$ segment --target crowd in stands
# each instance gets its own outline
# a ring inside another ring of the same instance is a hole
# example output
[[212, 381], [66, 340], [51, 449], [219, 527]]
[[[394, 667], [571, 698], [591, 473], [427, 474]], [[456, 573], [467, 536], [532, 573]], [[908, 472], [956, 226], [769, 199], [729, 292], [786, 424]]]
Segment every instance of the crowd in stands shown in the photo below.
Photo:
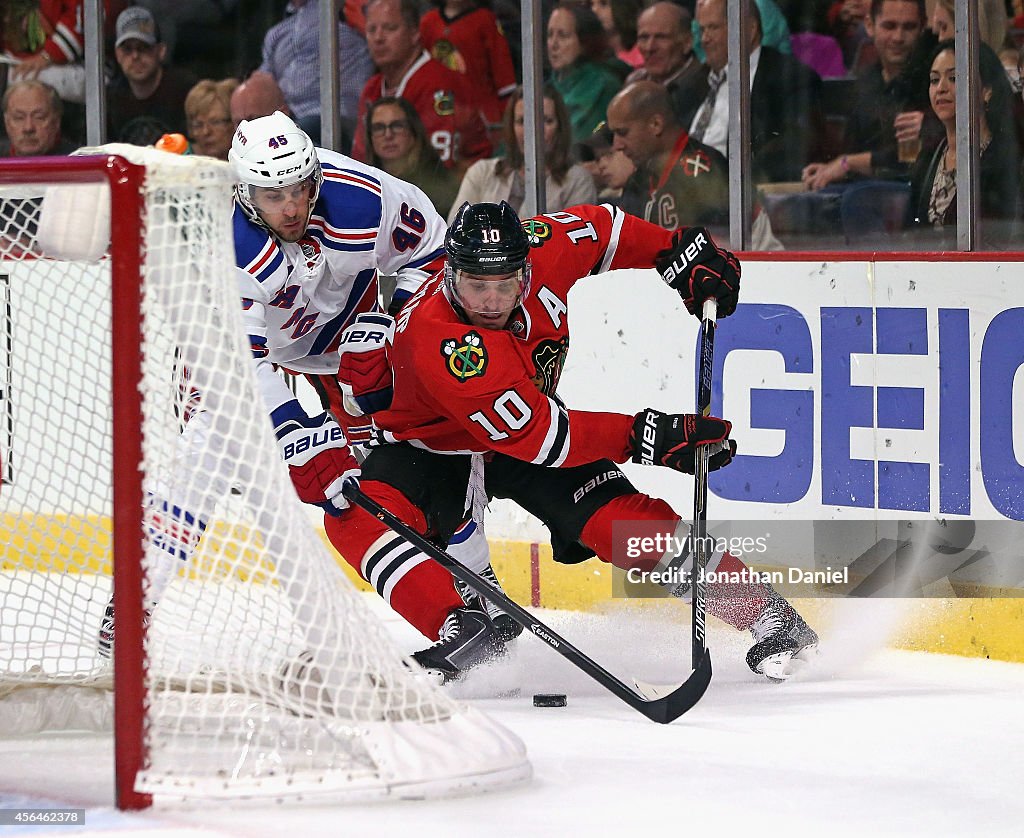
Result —
[[[899, 247], [956, 245], [955, 0], [745, 0], [748, 29], [740, 40], [749, 52], [751, 169], [754, 183], [753, 247], [767, 249], [894, 243]], [[719, 0], [543, 0], [545, 75], [543, 102], [547, 210], [606, 200], [666, 227], [699, 223], [725, 233], [729, 223], [728, 1]], [[451, 216], [464, 201], [507, 200], [520, 210], [526, 198], [519, 3], [502, 0], [348, 0], [340, 5], [338, 25], [341, 133], [336, 149], [422, 187], [442, 215]], [[103, 0], [107, 44], [106, 139], [152, 146], [166, 134], [183, 134], [189, 152], [225, 159], [235, 127], [243, 120], [282, 110], [320, 142], [319, 0]], [[8, 0], [0, 12], [0, 88], [3, 92], [2, 156], [66, 154], [85, 143], [83, 0]], [[984, 106], [980, 137], [980, 215], [983, 247], [1012, 248], [1023, 210], [1024, 104], [1021, 94], [1024, 0], [978, 0], [980, 71], [974, 81]]]

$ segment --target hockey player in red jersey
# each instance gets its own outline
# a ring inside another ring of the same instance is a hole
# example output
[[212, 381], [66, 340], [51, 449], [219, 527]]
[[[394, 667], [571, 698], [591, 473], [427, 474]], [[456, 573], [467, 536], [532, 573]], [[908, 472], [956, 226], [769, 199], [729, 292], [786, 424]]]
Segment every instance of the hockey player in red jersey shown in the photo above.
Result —
[[[697, 228], [695, 235], [674, 234], [608, 206], [582, 206], [520, 222], [511, 206], [504, 204], [464, 204], [445, 237], [446, 267], [409, 300], [398, 315], [392, 341], [387, 320], [368, 318], [354, 324], [343, 338], [340, 378], [366, 412], [372, 412], [382, 442], [363, 463], [362, 490], [418, 531], [445, 543], [468, 510], [478, 522], [487, 496], [510, 498], [549, 526], [555, 560], [574, 563], [595, 555], [624, 568], [633, 564], [612, 547], [615, 521], [672, 521], [683, 541], [689, 528], [665, 501], [638, 492], [614, 463], [648, 461], [692, 474], [696, 446], [712, 445], [711, 470], [728, 465], [735, 451], [730, 423], [719, 418], [664, 414], [651, 408], [634, 415], [569, 410], [555, 394], [569, 341], [568, 292], [578, 280], [613, 269], [658, 266], [692, 314], [700, 311], [706, 298], [717, 298], [720, 318], [730, 315], [738, 302], [740, 263]], [[447, 679], [502, 652], [504, 639], [482, 608], [464, 603], [447, 572], [361, 509], [353, 508], [326, 523], [331, 541], [387, 601], [436, 645], [413, 655], [419, 664]], [[789, 677], [795, 656], [805, 656], [817, 645], [817, 635], [769, 585], [730, 585], [727, 596], [710, 585], [709, 612], [740, 629], [750, 629], [756, 642], [746, 657], [752, 669], [773, 678]], [[741, 572], [746, 566], [730, 553], [715, 553], [708, 565], [710, 571]], [[690, 559], [685, 553], [660, 556], [661, 567], [678, 572]], [[685, 250], [687, 268], [668, 270]]]

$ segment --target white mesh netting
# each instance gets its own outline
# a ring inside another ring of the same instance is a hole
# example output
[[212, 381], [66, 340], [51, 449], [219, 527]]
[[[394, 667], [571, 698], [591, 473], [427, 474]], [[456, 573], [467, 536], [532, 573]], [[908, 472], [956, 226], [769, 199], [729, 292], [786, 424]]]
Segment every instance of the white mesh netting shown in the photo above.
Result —
[[148, 612], [145, 740], [148, 757], [136, 781], [137, 790], [177, 797], [422, 795], [519, 779], [529, 772], [522, 744], [502, 727], [413, 676], [358, 591], [350, 584], [292, 489], [252, 375], [232, 272], [230, 171], [225, 163], [119, 146], [103, 148], [146, 166], [143, 261], [143, 428], [112, 428], [111, 379], [111, 259], [86, 260], [106, 250], [106, 212], [119, 225], [119, 195], [105, 184], [48, 185], [42, 182], [0, 185], [0, 576], [0, 728], [12, 732], [110, 725], [111, 662], [100, 650], [99, 632], [111, 594], [112, 433], [143, 433], [144, 538]]

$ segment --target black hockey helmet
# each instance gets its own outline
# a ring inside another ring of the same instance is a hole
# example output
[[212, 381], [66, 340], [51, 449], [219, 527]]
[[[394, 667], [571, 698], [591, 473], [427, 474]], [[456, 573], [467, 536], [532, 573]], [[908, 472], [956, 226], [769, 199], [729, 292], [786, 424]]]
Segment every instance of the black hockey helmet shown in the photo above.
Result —
[[530, 248], [529, 240], [517, 214], [508, 202], [503, 201], [499, 204], [491, 203], [462, 204], [446, 234], [445, 245], [449, 264], [455, 272], [459, 270], [476, 275], [499, 275], [512, 273], [525, 267]]
[[[499, 311], [507, 311], [507, 304], [515, 310], [529, 294], [531, 270], [528, 258], [530, 247], [529, 239], [515, 210], [506, 201], [499, 203], [463, 203], [445, 236], [447, 259], [445, 270], [445, 290], [449, 299], [463, 315], [470, 312], [490, 317], [494, 314], [493, 306], [500, 306]], [[480, 289], [491, 286], [490, 293], [498, 296], [498, 300], [481, 300]]]

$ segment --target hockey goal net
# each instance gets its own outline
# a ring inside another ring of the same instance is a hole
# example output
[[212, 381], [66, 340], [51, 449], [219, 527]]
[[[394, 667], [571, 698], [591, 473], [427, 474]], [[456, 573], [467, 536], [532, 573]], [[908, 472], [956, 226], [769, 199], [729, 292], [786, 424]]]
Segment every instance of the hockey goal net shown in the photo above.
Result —
[[114, 729], [118, 805], [134, 809], [167, 799], [414, 797], [511, 782], [530, 770], [520, 740], [499, 725], [416, 677], [320, 537], [316, 520], [294, 495], [254, 381], [233, 273], [231, 175], [227, 163], [125, 146], [107, 146], [88, 155], [0, 164], [0, 731], [25, 736], [44, 730]]

